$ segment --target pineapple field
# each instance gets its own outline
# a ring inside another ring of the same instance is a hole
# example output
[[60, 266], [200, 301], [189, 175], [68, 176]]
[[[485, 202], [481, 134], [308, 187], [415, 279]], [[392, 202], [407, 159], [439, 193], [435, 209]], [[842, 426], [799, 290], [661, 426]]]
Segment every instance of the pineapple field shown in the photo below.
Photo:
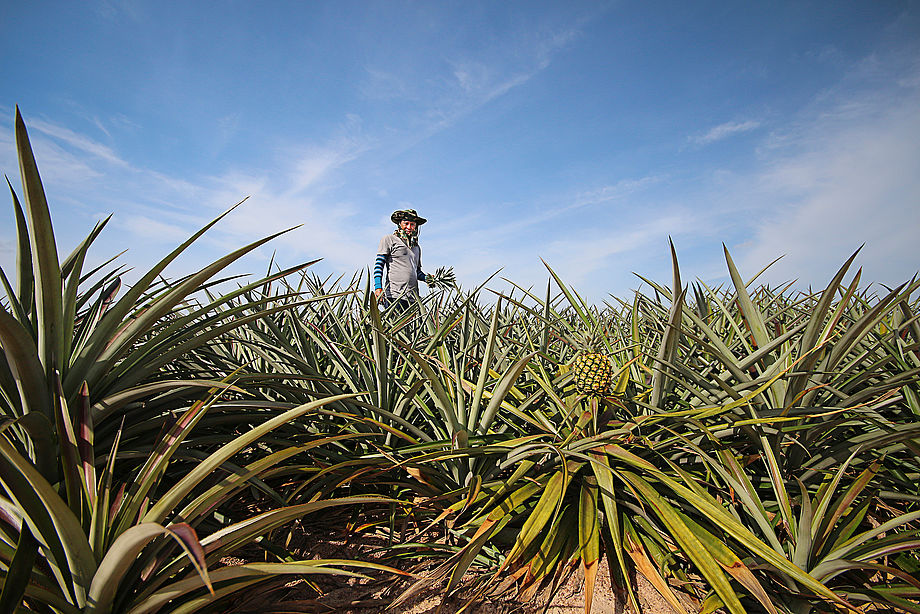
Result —
[[[22, 188], [10, 188], [18, 238], [16, 270], [0, 275], [6, 294], [0, 310], [0, 579], [0, 612], [153, 614], [246, 611], [246, 595], [265, 596], [257, 611], [328, 612], [323, 589], [334, 579], [381, 587], [360, 611], [402, 611], [420, 595], [436, 595], [466, 612], [496, 602], [509, 611], [531, 611], [573, 577], [584, 587], [584, 612], [594, 611], [603, 560], [616, 596], [630, 612], [642, 612], [636, 588], [640, 577], [677, 612], [920, 612], [920, 280], [888, 288], [864, 282], [851, 257], [819, 292], [761, 285], [724, 253], [730, 283], [714, 287], [682, 279], [673, 245], [673, 278], [666, 283], [643, 279], [650, 292], [590, 305], [548, 266], [546, 288], [464, 289], [445, 282], [406, 311], [380, 309], [366, 274], [323, 280], [306, 264], [274, 268], [256, 282], [222, 278], [224, 269], [274, 237], [248, 244], [181, 279], [165, 279], [162, 271], [221, 219], [215, 219], [127, 286], [115, 261], [87, 271], [87, 255], [108, 221], [101, 221], [69, 255], [58, 252], [49, 210], [24, 124], [17, 111], [16, 134]], [[323, 541], [365, 544], [346, 557], [329, 556]], [[303, 598], [280, 605], [285, 586], [298, 581]]]

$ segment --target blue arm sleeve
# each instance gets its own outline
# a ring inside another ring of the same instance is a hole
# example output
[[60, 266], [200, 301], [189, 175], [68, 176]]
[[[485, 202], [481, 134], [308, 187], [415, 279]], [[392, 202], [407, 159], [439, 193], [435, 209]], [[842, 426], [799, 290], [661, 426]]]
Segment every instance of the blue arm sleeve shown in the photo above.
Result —
[[377, 256], [374, 268], [374, 289], [382, 289], [382, 282], [383, 270], [386, 259], [386, 255], [379, 254]]
[[419, 268], [417, 271], [417, 279], [424, 282], [426, 280], [426, 276], [424, 272]]

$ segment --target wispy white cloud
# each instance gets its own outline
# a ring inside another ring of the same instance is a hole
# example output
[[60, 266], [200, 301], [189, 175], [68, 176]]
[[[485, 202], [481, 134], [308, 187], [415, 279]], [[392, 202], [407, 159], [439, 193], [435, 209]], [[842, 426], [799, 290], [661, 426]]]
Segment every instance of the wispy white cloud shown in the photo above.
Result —
[[905, 280], [920, 269], [920, 170], [920, 88], [914, 78], [892, 80], [883, 90], [837, 92], [785, 135], [779, 146], [766, 150], [763, 166], [753, 174], [744, 178], [750, 194], [761, 204], [749, 240], [742, 243], [743, 263], [753, 271], [780, 255], [786, 256], [769, 271], [767, 278], [775, 281], [798, 279], [807, 284], [823, 284], [857, 247], [866, 244], [858, 261], [867, 270], [864, 279], [890, 284]]
[[59, 143], [65, 144], [79, 151], [101, 159], [107, 163], [119, 167], [128, 167], [128, 163], [122, 159], [110, 148], [84, 135], [79, 134], [67, 128], [40, 119], [30, 120], [30, 128], [45, 134]]
[[243, 119], [243, 114], [240, 112], [233, 112], [216, 119], [216, 132], [215, 136], [216, 144], [216, 149], [221, 150], [229, 144], [238, 133], [240, 125]]
[[772, 269], [771, 278], [801, 279], [809, 282], [828, 278], [850, 253], [862, 244], [866, 245], [860, 262], [872, 271], [870, 279], [890, 283], [916, 272], [920, 266], [920, 174], [920, 103], [912, 108], [891, 108], [885, 115], [828, 135], [805, 150], [778, 161], [759, 178], [770, 189], [766, 192], [776, 199], [776, 206], [756, 224], [753, 240], [745, 248], [745, 260], [752, 268], [782, 254], [786, 256]]
[[166, 222], [161, 219], [155, 219], [148, 216], [129, 214], [119, 221], [118, 225], [123, 229], [137, 236], [144, 236], [149, 242], [164, 243], [176, 245], [188, 238], [189, 233], [187, 228]]
[[545, 251], [545, 259], [553, 264], [562, 277], [572, 283], [578, 284], [597, 276], [599, 272], [604, 271], [604, 277], [609, 277], [611, 268], [619, 269], [621, 273], [636, 271], [641, 273], [651, 251], [663, 253], [663, 246], [667, 245], [668, 237], [689, 231], [694, 225], [693, 220], [685, 213], [674, 211], [642, 221], [617, 228], [593, 228], [579, 235], [575, 235], [554, 241], [548, 245]]
[[[481, 240], [504, 241], [509, 235], [518, 235], [529, 229], [535, 229], [542, 225], [567, 217], [596, 218], [598, 213], [579, 214], [579, 210], [618, 202], [626, 203], [627, 199], [656, 184], [663, 179], [659, 176], [649, 176], [636, 179], [624, 179], [609, 185], [579, 191], [569, 194], [546, 196], [539, 207], [525, 215], [515, 217], [508, 221], [496, 224], [493, 217], [487, 228], [476, 233]], [[552, 233], [552, 229], [543, 227], [542, 231]], [[481, 224], [481, 220], [475, 218], [472, 223]]]
[[404, 151], [457, 123], [491, 102], [524, 85], [550, 66], [554, 57], [579, 36], [583, 27], [593, 16], [588, 16], [560, 27], [510, 33], [495, 44], [479, 48], [473, 54], [469, 50], [446, 54], [443, 65], [432, 68], [429, 64], [413, 67], [395, 67], [372, 65], [366, 67], [367, 80], [360, 88], [369, 99], [408, 104], [413, 110], [402, 125], [395, 125], [398, 143], [387, 145], [397, 151]]
[[575, 196], [571, 205], [562, 209], [559, 213], [563, 213], [569, 210], [604, 203], [628, 197], [662, 181], [665, 177], [661, 175], [651, 175], [635, 179], [623, 179], [613, 184], [582, 192]]
[[[135, 167], [123, 158], [117, 151], [89, 136], [40, 118], [27, 118], [26, 122], [30, 140], [45, 188], [69, 206], [80, 205], [81, 209], [94, 215], [120, 210], [131, 210], [135, 207], [165, 207], [181, 210], [186, 202], [192, 202], [201, 195], [201, 185], [185, 179], [165, 174], [151, 169]], [[13, 140], [7, 135], [13, 131], [11, 125], [8, 130], [0, 127], [0, 163], [7, 174], [18, 176], [18, 167]]]
[[452, 96], [458, 90], [466, 95], [466, 101], [462, 99], [461, 108], [470, 105], [476, 107], [486, 103], [525, 83], [550, 66], [555, 56], [579, 37], [582, 29], [588, 18], [583, 18], [573, 23], [559, 28], [522, 32], [511, 35], [506, 43], [482, 51], [480, 57], [464, 56], [450, 61], [454, 80], [449, 89]]
[[[297, 147], [279, 144], [269, 164], [243, 171], [230, 169], [220, 175], [179, 177], [132, 165], [115, 150], [81, 133], [42, 119], [28, 121], [30, 136], [55, 219], [57, 240], [62, 250], [80, 240], [98, 218], [116, 213], [94, 250], [106, 255], [131, 247], [126, 259], [141, 270], [163, 255], [164, 246], [178, 244], [216, 215], [247, 196], [248, 200], [199, 241], [199, 247], [181, 261], [173, 274], [180, 275], [256, 239], [302, 224], [301, 228], [288, 233], [261, 250], [255, 258], [267, 259], [274, 248], [281, 252], [283, 264], [317, 258], [325, 258], [330, 268], [357, 270], [366, 266], [380, 237], [376, 228], [363, 219], [355, 225], [358, 208], [333, 194], [342, 181], [343, 170], [369, 148], [370, 141], [362, 134], [359, 117], [348, 115], [329, 140]], [[0, 164], [17, 186], [18, 167], [10, 129], [0, 131]], [[14, 258], [7, 246], [11, 238], [4, 229], [0, 254], [5, 268]]]
[[451, 113], [446, 114], [445, 121], [451, 123], [456, 119], [485, 104], [505, 94], [509, 91], [527, 82], [549, 63], [539, 60], [535, 65], [517, 72], [506, 73], [499, 67], [492, 66], [478, 61], [468, 60], [463, 60], [454, 64], [453, 73], [456, 88], [449, 88], [458, 90], [463, 96], [455, 100], [459, 102]]
[[290, 196], [294, 197], [315, 187], [333, 172], [355, 158], [360, 152], [349, 144], [345, 144], [341, 146], [311, 148], [296, 158], [288, 171], [289, 186], [287, 192]]
[[761, 122], [754, 120], [747, 120], [745, 121], [731, 121], [720, 124], [712, 128], [703, 134], [688, 137], [689, 141], [698, 145], [707, 145], [730, 137], [734, 135], [755, 130], [761, 126]]
[[[559, 238], [543, 246], [530, 244], [520, 249], [540, 252], [566, 280], [599, 292], [609, 290], [619, 294], [631, 285], [623, 271], [635, 271], [658, 281], [668, 277], [667, 237], [674, 236], [686, 281], [698, 277], [719, 283], [726, 272], [719, 243], [725, 240], [743, 273], [750, 275], [780, 256], [785, 256], [760, 279], [772, 284], [797, 279], [800, 287], [824, 285], [849, 255], [865, 243], [856, 265], [864, 268], [863, 280], [891, 285], [904, 281], [920, 270], [920, 112], [920, 67], [879, 75], [887, 69], [882, 61], [862, 62], [839, 86], [822, 92], [787, 121], [785, 129], [778, 127], [754, 142], [757, 159], [745, 170], [721, 171], [710, 169], [690, 183], [661, 186], [668, 201], [652, 202], [642, 190], [661, 183], [662, 177], [650, 176], [582, 192], [565, 205], [508, 224], [544, 230], [539, 224], [555, 220]], [[623, 224], [606, 227], [594, 210], [587, 227], [571, 235], [559, 221], [567, 211], [576, 216], [579, 204], [608, 203], [608, 196]], [[761, 126], [756, 121], [724, 123], [699, 138], [709, 142]], [[531, 258], [509, 259], [522, 280], [538, 280], [543, 273]], [[654, 213], [651, 220], [628, 214], [643, 210]], [[604, 298], [587, 293], [592, 300]]]
[[[462, 58], [452, 62], [456, 87], [450, 87], [447, 93], [455, 103], [438, 127], [446, 127], [491, 101], [528, 82], [551, 64], [553, 57], [579, 36], [580, 24], [560, 29], [527, 37], [517, 41], [517, 48], [511, 52], [504, 48], [493, 50], [486, 59]], [[510, 57], [518, 60], [510, 63], [505, 59]], [[456, 97], [457, 92], [462, 92], [464, 96]]]
[[361, 218], [358, 207], [335, 196], [335, 189], [347, 173], [347, 166], [359, 157], [369, 147], [365, 139], [354, 136], [334, 138], [327, 143], [304, 148], [296, 154], [288, 150], [281, 158], [287, 161], [271, 171], [258, 174], [228, 174], [213, 181], [221, 188], [210, 195], [211, 199], [225, 200], [232, 195], [246, 193], [250, 201], [229, 215], [224, 228], [229, 246], [272, 234], [288, 227], [301, 226], [274, 241], [269, 249], [278, 249], [288, 258], [301, 260], [323, 258], [330, 268], [353, 270], [364, 268], [372, 258], [379, 237], [367, 219]]

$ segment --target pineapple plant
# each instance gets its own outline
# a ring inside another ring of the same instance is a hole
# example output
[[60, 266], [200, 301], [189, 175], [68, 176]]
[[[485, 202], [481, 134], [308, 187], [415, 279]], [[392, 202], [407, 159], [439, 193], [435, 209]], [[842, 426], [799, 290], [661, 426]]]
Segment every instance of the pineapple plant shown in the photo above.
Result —
[[610, 386], [612, 371], [611, 363], [607, 355], [601, 351], [604, 345], [600, 330], [596, 328], [590, 331], [574, 335], [573, 344], [578, 352], [572, 366], [576, 391], [589, 396], [605, 396]]

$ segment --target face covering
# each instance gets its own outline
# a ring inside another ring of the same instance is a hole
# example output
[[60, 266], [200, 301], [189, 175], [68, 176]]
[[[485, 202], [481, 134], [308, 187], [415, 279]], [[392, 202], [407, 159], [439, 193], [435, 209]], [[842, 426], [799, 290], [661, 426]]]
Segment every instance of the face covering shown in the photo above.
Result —
[[418, 230], [410, 232], [402, 229], [403, 228], [397, 228], [394, 234], [404, 242], [410, 247], [417, 245], [418, 241]]

